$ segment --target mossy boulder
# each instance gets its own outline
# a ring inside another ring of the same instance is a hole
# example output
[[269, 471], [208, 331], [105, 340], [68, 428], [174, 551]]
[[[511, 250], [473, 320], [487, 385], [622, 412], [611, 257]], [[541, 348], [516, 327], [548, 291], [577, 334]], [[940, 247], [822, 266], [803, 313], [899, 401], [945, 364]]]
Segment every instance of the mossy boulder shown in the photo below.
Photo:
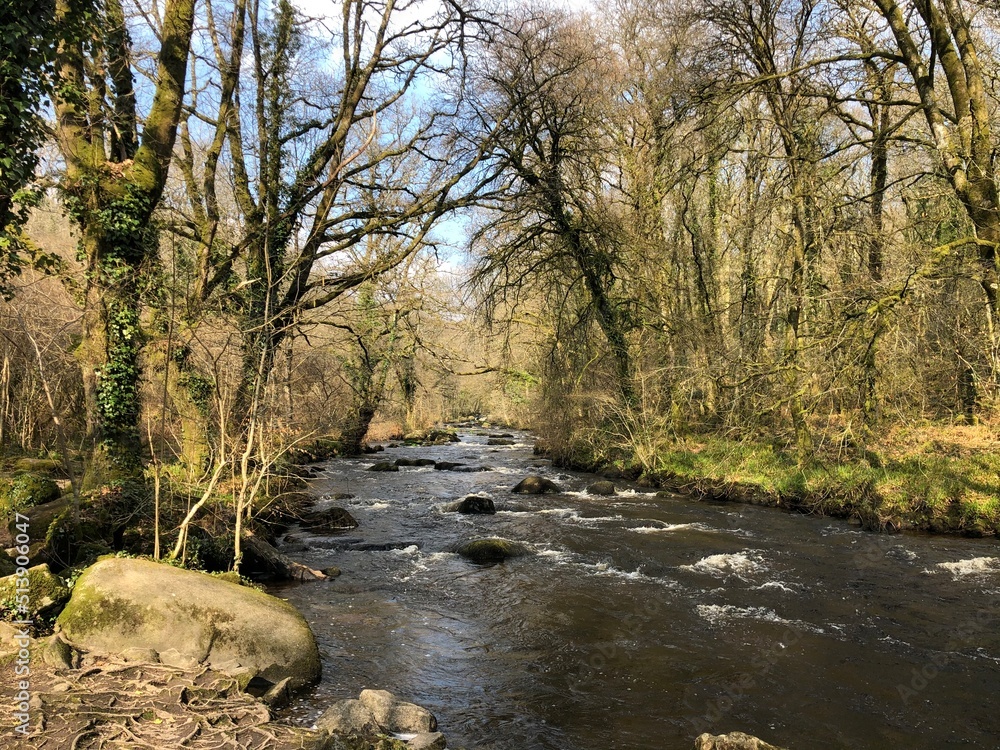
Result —
[[591, 495], [608, 496], [616, 495], [616, 488], [613, 482], [606, 480], [600, 480], [587, 487], [587, 493]]
[[502, 562], [508, 559], [523, 556], [530, 554], [530, 550], [525, 544], [497, 537], [491, 537], [474, 540], [461, 545], [455, 550], [458, 554], [475, 563], [484, 564]]
[[72, 597], [57, 622], [68, 641], [84, 650], [117, 655], [128, 648], [147, 648], [162, 653], [172, 649], [203, 664], [241, 664], [274, 684], [287, 677], [294, 689], [316, 682], [320, 675], [320, 660], [315, 638], [303, 617], [288, 603], [257, 590], [223, 581], [211, 576], [141, 559], [105, 558], [86, 570], [77, 582]]
[[15, 461], [14, 468], [16, 472], [27, 472], [38, 474], [53, 476], [63, 476], [65, 472], [62, 462], [56, 459], [38, 458], [22, 458]]
[[57, 484], [51, 477], [37, 473], [21, 472], [12, 477], [0, 479], [0, 514], [8, 517], [23, 510], [55, 500], [60, 496], [61, 492]]
[[551, 480], [537, 475], [529, 475], [516, 485], [511, 491], [518, 494], [534, 494], [557, 493], [562, 492], [561, 487]]
[[[38, 618], [52, 615], [62, 607], [70, 597], [70, 590], [60, 578], [52, 574], [45, 563], [28, 569], [27, 573], [28, 583], [28, 591], [17, 592], [17, 575], [10, 575], [0, 579], [0, 611], [5, 619], [12, 620], [23, 619], [37, 621]], [[25, 609], [21, 609], [17, 600], [19, 593], [26, 594], [28, 598]]]

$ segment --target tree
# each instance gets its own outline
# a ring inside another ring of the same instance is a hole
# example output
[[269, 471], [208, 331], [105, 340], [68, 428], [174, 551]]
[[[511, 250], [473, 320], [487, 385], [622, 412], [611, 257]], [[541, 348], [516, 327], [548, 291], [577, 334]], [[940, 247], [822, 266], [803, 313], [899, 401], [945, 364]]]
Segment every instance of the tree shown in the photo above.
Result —
[[[183, 168], [187, 203], [179, 231], [198, 246], [199, 261], [193, 309], [204, 309], [214, 301], [238, 315], [242, 338], [242, 372], [233, 410], [236, 423], [245, 428], [260, 407], [280, 346], [309, 316], [365, 282], [391, 271], [426, 243], [431, 229], [442, 216], [467, 202], [476, 182], [469, 177], [479, 160], [479, 149], [459, 140], [456, 117], [463, 100], [442, 86], [442, 76], [452, 73], [461, 78], [462, 48], [469, 21], [464, 7], [444, 2], [433, 13], [407, 18], [415, 3], [351, 0], [342, 6], [340, 47], [336, 70], [302, 75], [303, 50], [315, 45], [290, 2], [280, 2], [269, 21], [257, 1], [233, 5], [228, 46], [220, 42], [216, 27], [211, 25], [215, 65], [221, 74], [221, 97], [215, 113], [192, 113], [215, 130], [201, 167], [197, 144], [182, 130]], [[220, 231], [219, 185], [222, 178], [232, 183], [240, 231]], [[243, 76], [244, 13], [248, 26], [250, 72]], [[419, 96], [418, 89], [433, 84], [441, 94], [432, 103]], [[382, 250], [350, 256], [351, 249], [369, 241]], [[220, 157], [228, 145], [229, 170], [220, 175]]]
[[[20, 231], [27, 217], [27, 210], [33, 201], [27, 188], [34, 178], [38, 159], [37, 151], [45, 138], [40, 108], [52, 85], [52, 64], [55, 54], [54, 0], [27, 0], [19, 3], [15, 13], [12, 7], [0, 17], [0, 37], [5, 41], [0, 53], [0, 289], [19, 268], [21, 244]], [[81, 1], [78, 12], [85, 13], [88, 5]]]
[[479, 121], [483, 132], [499, 132], [487, 161], [495, 180], [490, 198], [480, 202], [491, 212], [472, 240], [479, 256], [474, 282], [485, 291], [484, 301], [495, 309], [519, 302], [525, 289], [549, 286], [566, 303], [578, 287], [585, 297], [587, 310], [595, 319], [607, 343], [618, 394], [626, 408], [634, 404], [633, 357], [628, 335], [632, 329], [628, 299], [621, 294], [621, 227], [606, 184], [605, 158], [609, 144], [604, 129], [601, 92], [613, 74], [593, 49], [593, 40], [566, 15], [524, 17], [514, 29], [498, 36], [489, 47], [478, 74]]
[[[875, 4], [887, 23], [898, 54], [909, 73], [919, 98], [919, 104], [947, 179], [974, 225], [974, 235], [961, 238], [942, 249], [942, 258], [964, 247], [974, 247], [977, 257], [977, 280], [983, 292], [989, 337], [989, 358], [994, 379], [1000, 371], [1000, 334], [997, 330], [998, 294], [1000, 279], [997, 248], [1000, 241], [1000, 200], [994, 163], [995, 141], [992, 131], [994, 104], [991, 100], [982, 61], [982, 42], [978, 39], [963, 0], [917, 0], [910, 2], [895, 0], [875, 0]], [[943, 72], [946, 88], [935, 84], [935, 71]]]
[[58, 84], [54, 96], [57, 142], [66, 166], [60, 185], [66, 206], [80, 230], [86, 277], [83, 339], [79, 351], [88, 411], [88, 430], [97, 447], [94, 469], [107, 457], [113, 469], [132, 474], [140, 464], [140, 356], [144, 340], [140, 317], [146, 272], [156, 260], [158, 238], [152, 218], [165, 186], [185, 94], [185, 81], [193, 27], [195, 0], [168, 0], [162, 10], [162, 23], [156, 31], [160, 44], [156, 56], [156, 77], [150, 108], [140, 128], [133, 78], [129, 36], [121, 0], [105, 0], [94, 15], [82, 14], [76, 0], [56, 0], [56, 24], [63, 33], [57, 55]]

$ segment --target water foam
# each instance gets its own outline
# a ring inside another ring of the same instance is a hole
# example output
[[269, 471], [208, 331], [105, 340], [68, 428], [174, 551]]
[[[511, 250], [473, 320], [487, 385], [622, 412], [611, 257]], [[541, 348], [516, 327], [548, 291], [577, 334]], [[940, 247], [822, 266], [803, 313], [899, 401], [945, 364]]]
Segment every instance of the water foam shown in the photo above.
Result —
[[718, 577], [720, 576], [733, 575], [740, 577], [753, 574], [767, 569], [767, 566], [758, 558], [750, 556], [759, 554], [754, 550], [747, 550], [739, 553], [719, 554], [706, 557], [693, 564], [679, 566], [683, 570], [707, 574]]
[[980, 575], [990, 573], [998, 572], [1000, 569], [1000, 558], [983, 556], [952, 562], [938, 563], [936, 567], [951, 573], [953, 578], [957, 579], [966, 576]]
[[705, 524], [698, 522], [688, 522], [690, 523], [663, 524], [659, 526], [642, 526], [629, 528], [632, 532], [644, 534], [665, 533], [684, 530], [704, 531], [708, 532], [718, 530]]

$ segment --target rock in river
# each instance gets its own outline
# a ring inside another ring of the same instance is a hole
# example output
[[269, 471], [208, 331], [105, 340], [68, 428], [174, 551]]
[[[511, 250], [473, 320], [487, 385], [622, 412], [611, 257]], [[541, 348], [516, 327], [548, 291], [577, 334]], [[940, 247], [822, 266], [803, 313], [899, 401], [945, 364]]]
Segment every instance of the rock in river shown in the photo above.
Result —
[[369, 471], [382, 472], [397, 472], [399, 468], [396, 462], [382, 461], [374, 464], [368, 468]]
[[501, 562], [507, 559], [530, 554], [530, 549], [522, 543], [495, 537], [472, 540], [460, 546], [455, 550], [458, 554], [476, 563], [483, 564]]
[[616, 493], [615, 485], [611, 481], [605, 480], [600, 480], [587, 487], [587, 493], [593, 495], [610, 496]]
[[355, 528], [359, 525], [357, 521], [346, 509], [338, 507], [330, 507], [324, 510], [311, 512], [302, 519], [302, 527], [312, 533], [321, 534], [328, 534]]
[[75, 585], [71, 599], [57, 621], [66, 640], [86, 651], [116, 654], [131, 648], [151, 649], [162, 654], [174, 650], [201, 663], [217, 664], [237, 662], [274, 684], [287, 677], [294, 689], [317, 681], [320, 675], [320, 660], [316, 641], [305, 619], [288, 603], [257, 590], [203, 574], [145, 560], [107, 557], [86, 570]]
[[554, 482], [538, 475], [529, 475], [513, 488], [512, 492], [520, 494], [533, 494], [556, 493], [562, 492], [562, 489]]
[[482, 514], [491, 515], [496, 513], [495, 505], [492, 499], [488, 497], [477, 495], [470, 495], [460, 502], [456, 508], [457, 512], [464, 514]]
[[695, 741], [694, 750], [783, 750], [754, 737], [738, 731], [724, 735], [713, 736], [707, 733], [700, 735]]

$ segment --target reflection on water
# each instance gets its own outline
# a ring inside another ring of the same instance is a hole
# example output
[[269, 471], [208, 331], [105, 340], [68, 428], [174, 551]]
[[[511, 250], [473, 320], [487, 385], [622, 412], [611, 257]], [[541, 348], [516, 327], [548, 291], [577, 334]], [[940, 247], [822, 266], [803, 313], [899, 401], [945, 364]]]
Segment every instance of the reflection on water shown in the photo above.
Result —
[[[743, 730], [794, 750], [996, 748], [1000, 745], [1000, 715], [991, 704], [1000, 689], [1000, 569], [993, 540], [873, 536], [834, 521], [751, 507], [659, 498], [632, 487], [614, 497], [593, 497], [582, 491], [594, 477], [538, 467], [525, 436], [513, 447], [486, 446], [487, 437], [463, 435], [463, 442], [441, 447], [388, 449], [378, 460], [406, 456], [489, 465], [493, 472], [463, 473], [404, 467], [397, 473], [366, 472], [373, 459], [336, 460], [326, 465], [314, 488], [321, 493], [352, 493], [355, 498], [340, 501], [361, 523], [343, 536], [312, 537], [293, 531], [288, 549], [309, 566], [340, 566], [341, 578], [280, 589], [309, 619], [324, 654], [324, 682], [292, 708], [294, 718], [307, 723], [332, 701], [355, 696], [363, 687], [384, 688], [433, 710], [452, 746], [501, 750], [689, 748], [698, 733]], [[473, 565], [449, 551], [461, 542], [485, 534], [526, 542], [536, 554], [487, 568]], [[541, 496], [512, 495], [509, 488], [527, 473], [540, 473], [562, 484], [567, 493]], [[489, 493], [499, 510], [495, 516], [463, 516], [443, 507], [471, 493]]]

